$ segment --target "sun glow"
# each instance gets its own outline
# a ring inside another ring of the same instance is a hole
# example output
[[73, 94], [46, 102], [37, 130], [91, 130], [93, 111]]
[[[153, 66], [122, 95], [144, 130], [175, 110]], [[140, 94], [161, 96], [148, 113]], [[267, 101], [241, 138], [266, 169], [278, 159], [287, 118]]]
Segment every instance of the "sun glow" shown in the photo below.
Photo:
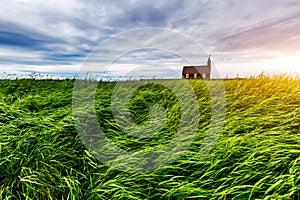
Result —
[[285, 56], [281, 56], [273, 59], [266, 60], [261, 63], [265, 68], [265, 70], [264, 71], [272, 73], [284, 73], [293, 74], [295, 73], [300, 74], [300, 52], [297, 53], [292, 55]]

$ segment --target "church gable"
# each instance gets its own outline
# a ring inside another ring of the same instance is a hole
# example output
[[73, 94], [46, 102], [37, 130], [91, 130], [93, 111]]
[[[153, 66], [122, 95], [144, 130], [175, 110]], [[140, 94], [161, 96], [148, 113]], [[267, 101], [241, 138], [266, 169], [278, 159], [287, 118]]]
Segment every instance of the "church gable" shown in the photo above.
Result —
[[209, 56], [207, 63], [207, 65], [199, 66], [185, 66], [183, 67], [182, 76], [183, 79], [210, 79], [211, 71], [211, 61]]

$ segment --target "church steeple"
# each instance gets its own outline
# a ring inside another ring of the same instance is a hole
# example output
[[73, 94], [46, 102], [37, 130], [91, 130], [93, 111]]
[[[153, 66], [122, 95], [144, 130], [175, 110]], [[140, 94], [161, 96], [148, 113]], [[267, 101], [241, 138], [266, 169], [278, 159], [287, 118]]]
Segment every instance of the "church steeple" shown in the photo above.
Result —
[[209, 67], [211, 67], [211, 58], [210, 60], [211, 55], [209, 55], [207, 63], [208, 68]]
[[209, 55], [207, 63], [208, 68], [209, 72], [209, 75], [208, 73], [207, 77], [209, 80], [211, 77], [211, 55]]

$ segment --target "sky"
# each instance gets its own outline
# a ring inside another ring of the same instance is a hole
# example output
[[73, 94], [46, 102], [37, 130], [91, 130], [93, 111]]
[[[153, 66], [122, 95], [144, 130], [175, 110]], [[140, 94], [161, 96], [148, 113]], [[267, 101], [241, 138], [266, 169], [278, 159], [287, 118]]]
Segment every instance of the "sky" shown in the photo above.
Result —
[[[263, 73], [300, 73], [300, 0], [250, 0], [246, 1], [234, 0], [221, 1], [217, 0], [180, 0], [148, 1], [126, 0], [122, 1], [106, 0], [50, 0], [46, 1], [36, 0], [0, 0], [0, 73], [13, 74], [27, 74], [32, 72], [65, 76], [69, 73], [75, 73], [89, 69], [82, 67], [90, 62], [94, 65], [104, 60], [93, 59], [98, 55], [106, 58], [105, 63], [111, 62], [110, 68], [99, 70], [109, 76], [120, 76], [142, 66], [141, 71], [155, 71], [159, 74], [167, 74], [169, 69], [173, 70], [180, 74], [183, 65], [189, 64], [189, 56], [198, 56], [197, 64], [206, 64], [208, 54], [212, 55], [212, 59], [214, 66], [212, 77], [247, 77]], [[191, 41], [202, 48], [186, 48]], [[105, 42], [114, 45], [107, 45], [108, 49], [102, 49]], [[153, 28], [151, 34], [147, 36], [149, 27]], [[128, 46], [137, 48], [135, 49], [129, 48], [125, 51]], [[132, 45], [133, 38], [137, 41]]]

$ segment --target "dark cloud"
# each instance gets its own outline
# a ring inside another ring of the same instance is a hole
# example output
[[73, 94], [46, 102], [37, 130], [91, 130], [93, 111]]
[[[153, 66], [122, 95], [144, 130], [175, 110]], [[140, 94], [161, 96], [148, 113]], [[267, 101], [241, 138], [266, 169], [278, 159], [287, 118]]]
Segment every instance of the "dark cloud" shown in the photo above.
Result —
[[109, 24], [114, 28], [118, 30], [118, 29], [125, 28], [135, 28], [147, 26], [165, 26], [166, 20], [168, 19], [167, 16], [168, 13], [164, 12], [163, 11], [156, 8], [153, 5], [149, 4], [138, 4], [136, 5], [131, 6], [133, 7], [127, 5], [123, 8], [122, 12], [116, 16], [115, 16], [108, 21], [108, 25]]
[[32, 31], [22, 26], [2, 21], [0, 24], [0, 46], [12, 46], [16, 48], [21, 48], [31, 50], [43, 50], [47, 49], [46, 46], [52, 42], [53, 40], [54, 39], [50, 37], [39, 33], [35, 31]]
[[32, 50], [40, 50], [45, 49], [45, 44], [49, 43], [51, 41], [47, 41], [45, 40], [32, 38], [31, 36], [23, 35], [23, 34], [5, 31], [0, 31], [0, 45], [8, 46], [12, 46], [29, 49]]
[[217, 39], [215, 45], [219, 51], [239, 51], [255, 49], [260, 49], [266, 51], [293, 52], [294, 52], [300, 49], [300, 16], [291, 16], [284, 19], [276, 19], [268, 20], [249, 26], [237, 29], [233, 31], [225, 32], [219, 32], [214, 35]]
[[83, 53], [66, 54], [57, 54], [55, 53], [43, 56], [43, 60], [47, 60], [52, 62], [69, 63], [75, 63], [82, 62], [86, 56], [88, 54], [85, 52], [81, 52]]
[[[35, 59], [23, 57], [21, 52], [19, 57], [4, 57], [0, 58], [1, 64], [14, 64], [35, 65], [42, 65], [71, 64], [84, 61], [83, 60], [90, 51], [97, 43], [84, 37], [78, 39], [72, 43], [65, 40], [65, 38], [53, 37], [19, 25], [2, 21], [0, 24], [0, 46], [15, 49], [25, 53], [29, 53], [39, 55], [39, 59], [35, 58]], [[75, 46], [83, 43], [87, 45], [87, 48]], [[75, 49], [75, 52], [68, 52], [67, 48], [71, 48]], [[83, 23], [81, 22], [80, 24], [83, 28]]]

